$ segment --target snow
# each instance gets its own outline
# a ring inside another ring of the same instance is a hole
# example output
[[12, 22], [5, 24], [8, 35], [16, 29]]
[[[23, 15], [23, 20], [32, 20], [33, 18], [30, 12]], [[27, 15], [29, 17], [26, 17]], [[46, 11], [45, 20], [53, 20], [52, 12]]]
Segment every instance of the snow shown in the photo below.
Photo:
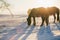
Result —
[[[32, 23], [29, 27], [27, 24], [26, 18], [28, 17], [20, 17], [22, 18], [18, 17], [13, 17], [15, 18], [0, 18], [1, 19], [0, 22], [1, 26], [0, 27], [0, 40], [60, 40], [60, 23], [56, 22], [57, 23], [52, 23], [53, 21], [50, 22], [48, 26], [42, 25], [44, 26], [40, 26], [41, 22], [40, 24], [41, 20], [41, 18], [36, 18], [37, 22], [36, 20], [36, 26], [32, 25]], [[5, 26], [6, 27], [3, 26], [4, 24]], [[52, 18], [51, 20], [53, 20]], [[50, 20], [50, 19], [49, 18], [49, 20]]]

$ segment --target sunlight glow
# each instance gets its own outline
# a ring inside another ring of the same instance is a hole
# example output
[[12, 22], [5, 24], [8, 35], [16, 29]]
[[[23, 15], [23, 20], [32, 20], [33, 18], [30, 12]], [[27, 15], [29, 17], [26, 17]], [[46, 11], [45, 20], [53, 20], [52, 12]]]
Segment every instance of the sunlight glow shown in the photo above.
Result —
[[[27, 10], [32, 8], [43, 7], [48, 8], [46, 7], [57, 6], [59, 9], [60, 7], [60, 0], [6, 0], [6, 2], [10, 4], [9, 8], [12, 12], [12, 13], [16, 15], [17, 14], [18, 15], [22, 14], [26, 14], [27, 16]], [[10, 14], [9, 12], [5, 10], [3, 8], [4, 11], [1, 13], [0, 11], [0, 14]], [[0, 5], [1, 7], [1, 3], [0, 1]], [[6, 13], [4, 12], [6, 11]], [[1, 9], [0, 8], [0, 10], [1, 10]]]
[[54, 5], [56, 0], [39, 0], [38, 3], [38, 5], [39, 3], [41, 7], [45, 7], [45, 8], [53, 6], [56, 6]]

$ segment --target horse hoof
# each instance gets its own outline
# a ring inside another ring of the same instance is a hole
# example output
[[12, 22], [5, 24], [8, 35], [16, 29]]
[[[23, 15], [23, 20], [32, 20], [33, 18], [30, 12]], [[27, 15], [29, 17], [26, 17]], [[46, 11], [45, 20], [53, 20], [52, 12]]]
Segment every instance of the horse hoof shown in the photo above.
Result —
[[48, 25], [49, 24], [45, 25], [48, 26]]
[[52, 22], [55, 23], [55, 22], [56, 21]]
[[39, 25], [42, 26], [44, 25]]
[[35, 26], [36, 26], [36, 24], [32, 24]]
[[36, 26], [35, 24], [34, 26]]
[[28, 26], [30, 26], [29, 24]]

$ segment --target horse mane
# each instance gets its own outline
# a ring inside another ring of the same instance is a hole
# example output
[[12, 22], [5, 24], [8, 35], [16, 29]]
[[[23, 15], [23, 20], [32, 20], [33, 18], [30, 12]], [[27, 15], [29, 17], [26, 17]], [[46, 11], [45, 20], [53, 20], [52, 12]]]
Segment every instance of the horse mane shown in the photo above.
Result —
[[28, 12], [28, 16], [29, 15], [32, 9], [28, 9], [27, 14]]
[[28, 15], [32, 12], [30, 11], [37, 9], [38, 10], [42, 8], [45, 8], [43, 7], [39, 7], [37, 8], [28, 9], [27, 11]]

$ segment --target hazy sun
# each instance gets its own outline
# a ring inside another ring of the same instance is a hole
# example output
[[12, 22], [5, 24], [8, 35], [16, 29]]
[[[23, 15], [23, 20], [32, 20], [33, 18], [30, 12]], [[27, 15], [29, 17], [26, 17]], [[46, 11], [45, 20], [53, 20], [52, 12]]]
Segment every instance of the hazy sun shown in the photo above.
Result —
[[56, 0], [39, 0], [38, 2], [40, 5], [41, 6], [46, 8], [47, 7], [56, 6], [54, 5]]

